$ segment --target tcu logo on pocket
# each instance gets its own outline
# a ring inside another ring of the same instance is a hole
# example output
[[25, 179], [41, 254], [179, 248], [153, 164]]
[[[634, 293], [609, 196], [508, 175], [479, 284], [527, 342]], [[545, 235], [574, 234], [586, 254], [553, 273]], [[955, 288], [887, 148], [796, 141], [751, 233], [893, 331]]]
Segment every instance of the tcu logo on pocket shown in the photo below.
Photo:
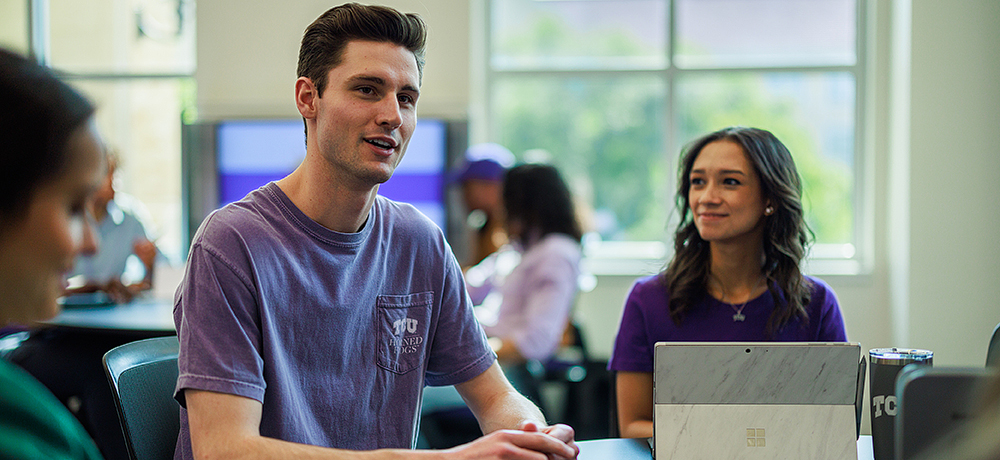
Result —
[[406, 318], [405, 319], [395, 320], [393, 324], [394, 329], [397, 336], [402, 335], [404, 331], [411, 333], [415, 333], [417, 330], [418, 322], [416, 319]]

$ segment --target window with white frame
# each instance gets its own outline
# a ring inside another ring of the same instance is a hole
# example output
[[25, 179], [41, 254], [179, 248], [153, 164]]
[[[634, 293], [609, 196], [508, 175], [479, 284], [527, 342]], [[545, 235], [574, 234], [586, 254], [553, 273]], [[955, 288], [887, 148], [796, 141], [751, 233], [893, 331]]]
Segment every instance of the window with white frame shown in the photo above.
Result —
[[195, 36], [194, 0], [27, 0], [31, 26], [31, 53], [95, 103], [97, 126], [107, 145], [122, 159], [115, 178], [117, 190], [134, 196], [147, 207], [154, 222], [158, 248], [176, 262], [183, 251], [181, 192], [181, 122], [186, 113], [189, 117], [194, 104]]
[[589, 245], [589, 255], [599, 256], [602, 248], [612, 247], [615, 257], [664, 258], [676, 226], [675, 195], [678, 155], [683, 146], [701, 135], [733, 124], [769, 129], [790, 148], [804, 182], [804, 201], [808, 222], [816, 237], [810, 259], [831, 261], [829, 271], [857, 272], [860, 213], [861, 147], [864, 21], [863, 0], [491, 0], [486, 11], [486, 136], [509, 147], [523, 161], [546, 160], [560, 168], [585, 207], [584, 222], [599, 243]]

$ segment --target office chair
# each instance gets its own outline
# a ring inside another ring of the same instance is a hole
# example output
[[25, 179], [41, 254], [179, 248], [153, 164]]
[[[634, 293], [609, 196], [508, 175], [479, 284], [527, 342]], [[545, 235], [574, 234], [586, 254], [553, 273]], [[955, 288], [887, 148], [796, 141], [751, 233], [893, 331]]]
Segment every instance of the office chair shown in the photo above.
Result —
[[179, 429], [179, 404], [172, 398], [178, 375], [177, 361], [179, 344], [176, 335], [131, 342], [111, 349], [103, 357], [104, 366], [114, 397], [130, 460], [172, 460]]
[[993, 332], [992, 337], [987, 352], [986, 366], [1000, 367], [1000, 323], [998, 323]]
[[616, 371], [609, 371], [609, 407], [608, 416], [609, 431], [608, 429], [609, 438], [618, 438], [621, 436], [620, 431], [617, 408], [617, 385], [616, 380], [617, 378]]
[[[544, 361], [529, 358], [524, 364], [525, 388], [520, 389], [525, 395], [539, 406], [547, 416], [552, 417], [563, 423], [568, 423], [567, 412], [573, 411], [577, 406], [572, 403], [573, 397], [572, 392], [573, 384], [582, 382], [587, 376], [587, 370], [586, 365], [589, 360], [589, 356], [580, 327], [574, 320], [567, 324], [561, 343], [555, 355]], [[567, 399], [563, 412], [559, 414], [552, 413], [552, 407], [548, 407], [548, 401], [543, 399], [542, 394], [544, 386], [556, 386], [561, 388]]]
[[[0, 335], [0, 359], [7, 359], [21, 344], [24, 341], [30, 336], [30, 332], [26, 331], [20, 331], [18, 332], [13, 332], [9, 334]], [[0, 332], [4, 332], [1, 328]]]
[[973, 367], [938, 367], [909, 365], [902, 370], [896, 381], [897, 409], [894, 438], [896, 459], [908, 460], [917, 457], [927, 448], [936, 447], [950, 452], [961, 438], [964, 428], [977, 414], [981, 406], [982, 392], [998, 375], [996, 369]]

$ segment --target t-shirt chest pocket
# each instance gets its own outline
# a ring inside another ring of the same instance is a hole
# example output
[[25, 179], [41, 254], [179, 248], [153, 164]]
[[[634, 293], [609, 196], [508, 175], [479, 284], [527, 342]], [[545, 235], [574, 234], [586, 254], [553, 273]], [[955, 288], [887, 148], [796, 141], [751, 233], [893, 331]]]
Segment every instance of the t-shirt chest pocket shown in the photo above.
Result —
[[379, 295], [376, 300], [377, 311], [376, 326], [378, 330], [377, 363], [380, 367], [398, 374], [403, 374], [420, 367], [425, 356], [431, 316], [431, 306], [433, 302], [433, 293], [429, 291], [405, 295]]

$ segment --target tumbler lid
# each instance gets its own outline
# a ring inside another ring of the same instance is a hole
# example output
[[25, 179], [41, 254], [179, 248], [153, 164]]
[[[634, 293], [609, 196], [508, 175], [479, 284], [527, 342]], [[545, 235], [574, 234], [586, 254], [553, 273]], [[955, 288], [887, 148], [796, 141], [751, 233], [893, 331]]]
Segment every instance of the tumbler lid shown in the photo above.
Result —
[[878, 364], [885, 364], [900, 365], [918, 362], [931, 361], [933, 357], [933, 352], [926, 350], [893, 347], [891, 348], [878, 348], [869, 350], [870, 362]]

